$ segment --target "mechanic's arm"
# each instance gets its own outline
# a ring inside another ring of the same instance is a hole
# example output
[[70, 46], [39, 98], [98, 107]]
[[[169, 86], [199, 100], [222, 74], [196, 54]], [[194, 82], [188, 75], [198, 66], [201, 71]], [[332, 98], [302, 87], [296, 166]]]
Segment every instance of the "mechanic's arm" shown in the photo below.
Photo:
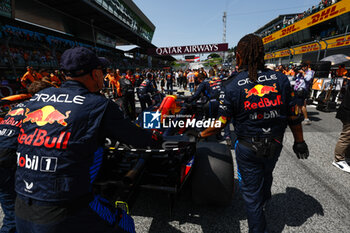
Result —
[[294, 139], [293, 150], [299, 159], [307, 159], [309, 155], [309, 152], [308, 147], [303, 137], [303, 132], [300, 120], [303, 117], [298, 117], [294, 118], [294, 117], [289, 119], [289, 126], [293, 134]]
[[156, 93], [158, 93], [158, 91], [155, 85], [156, 84], [154, 84], [151, 82], [149, 82], [146, 87], [147, 92], [146, 90], [146, 92], [151, 94], [152, 95]]
[[303, 117], [296, 103], [295, 93], [291, 90], [291, 87], [288, 79], [285, 80], [287, 80], [285, 85], [286, 97], [286, 103], [288, 107], [287, 114], [288, 112], [288, 124], [293, 134], [294, 140], [293, 150], [299, 159], [307, 159], [309, 155], [309, 151], [307, 145], [304, 140], [303, 136], [303, 132], [301, 124]]
[[158, 145], [161, 143], [161, 139], [157, 137], [148, 131], [138, 127], [129, 120], [124, 118], [123, 114], [116, 103], [109, 101], [108, 105], [101, 123], [102, 130], [105, 134], [105, 136], [109, 138], [116, 139], [121, 142], [127, 144], [137, 147], [141, 148], [145, 148], [149, 146], [153, 147]]
[[199, 133], [198, 137], [201, 138], [205, 138], [218, 133], [225, 127], [228, 121], [227, 117], [221, 116], [217, 119], [218, 122], [219, 120], [221, 124], [220, 127], [216, 128], [217, 127], [210, 127]]
[[297, 104], [296, 105], [296, 100], [294, 92], [293, 92], [289, 86], [287, 86], [286, 91], [286, 100], [288, 108], [287, 112], [288, 116], [287, 121], [288, 119], [288, 124], [293, 134], [294, 140], [297, 143], [304, 142], [303, 133], [301, 122], [303, 121], [303, 117]]
[[[303, 134], [302, 126], [301, 123], [293, 124], [290, 123], [289, 126], [293, 134], [294, 140], [295, 142], [299, 143], [304, 141]], [[297, 121], [297, 118], [291, 118], [290, 120], [291, 122], [296, 121]]]
[[195, 101], [199, 99], [202, 92], [204, 92], [205, 86], [204, 82], [203, 84], [202, 82], [198, 87], [196, 91], [188, 100], [188, 102], [191, 102]]
[[221, 127], [216, 128], [214, 127], [210, 127], [199, 133], [198, 137], [201, 138], [210, 137], [208, 136], [214, 135], [221, 131], [226, 125], [230, 120], [230, 116], [234, 115], [233, 114], [234, 105], [235, 101], [235, 94], [240, 93], [237, 91], [228, 91], [230, 92], [225, 92], [221, 93], [222, 97], [220, 101], [219, 110], [219, 114], [217, 115], [221, 116], [216, 120], [221, 122]]

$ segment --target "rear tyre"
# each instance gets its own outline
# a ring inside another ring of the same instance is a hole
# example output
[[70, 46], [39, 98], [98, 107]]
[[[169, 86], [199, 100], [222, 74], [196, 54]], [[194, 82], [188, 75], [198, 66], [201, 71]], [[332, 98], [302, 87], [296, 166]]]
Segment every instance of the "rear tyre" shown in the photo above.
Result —
[[225, 206], [229, 205], [232, 199], [234, 190], [234, 178], [233, 161], [230, 149], [226, 145], [215, 142], [202, 142], [197, 144], [197, 150], [194, 162], [194, 167], [192, 173], [192, 198], [195, 203], [201, 205]]

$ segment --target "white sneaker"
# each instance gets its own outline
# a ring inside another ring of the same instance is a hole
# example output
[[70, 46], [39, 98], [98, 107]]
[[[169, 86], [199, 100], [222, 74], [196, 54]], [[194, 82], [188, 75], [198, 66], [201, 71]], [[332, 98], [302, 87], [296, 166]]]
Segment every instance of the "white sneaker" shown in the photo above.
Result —
[[345, 161], [341, 161], [337, 162], [334, 161], [332, 164], [336, 167], [342, 170], [343, 171], [350, 173], [350, 168], [349, 164]]
[[303, 123], [306, 125], [310, 125], [311, 123], [311, 121], [307, 118], [303, 120], [305, 121]]

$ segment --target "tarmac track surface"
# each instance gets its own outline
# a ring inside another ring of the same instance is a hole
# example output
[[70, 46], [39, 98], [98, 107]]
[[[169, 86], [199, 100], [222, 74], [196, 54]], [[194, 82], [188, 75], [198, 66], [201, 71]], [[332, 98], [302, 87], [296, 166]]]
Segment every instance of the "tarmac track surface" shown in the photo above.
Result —
[[[317, 111], [314, 106], [309, 106], [309, 111], [312, 124], [304, 127], [304, 135], [310, 151], [310, 156], [308, 160], [298, 160], [292, 149], [293, 137], [289, 130], [285, 133], [284, 146], [281, 155], [274, 171], [274, 180], [272, 189], [273, 196], [266, 208], [266, 215], [269, 231], [274, 233], [289, 232], [326, 233], [326, 232], [343, 233], [350, 232], [350, 202], [349, 198], [350, 184], [350, 174], [340, 171], [331, 164], [334, 154], [334, 150], [342, 125], [340, 121], [335, 118], [335, 113], [325, 113]], [[168, 233], [178, 233], [182, 232], [197, 233], [230, 233], [248, 232], [248, 228], [244, 203], [239, 192], [238, 185], [236, 181], [236, 192], [231, 205], [223, 209], [218, 209], [193, 205], [191, 201], [189, 192], [184, 192], [179, 196], [174, 208], [172, 217], [169, 216], [169, 204], [166, 194], [152, 191], [141, 192], [132, 211], [135, 222], [137, 232]]]
[[[291, 132], [287, 130], [284, 140], [284, 147], [274, 172], [274, 180], [272, 188], [273, 196], [266, 209], [266, 215], [269, 232], [279, 233], [284, 232], [331, 233], [350, 233], [350, 202], [349, 198], [350, 188], [350, 174], [343, 172], [331, 165], [333, 158], [334, 150], [342, 125], [340, 121], [335, 118], [335, 113], [321, 113], [311, 106], [308, 110], [313, 124], [304, 127], [304, 135], [310, 151], [310, 156], [308, 160], [298, 160], [292, 150], [293, 138]], [[158, 233], [178, 233], [182, 232], [195, 233], [230, 233], [248, 232], [248, 228], [245, 211], [245, 206], [238, 189], [238, 183], [236, 179], [236, 191], [231, 205], [226, 208], [217, 209], [212, 207], [196, 206], [191, 201], [190, 193], [186, 189], [178, 196], [171, 218], [169, 214], [169, 202], [166, 193], [151, 191], [141, 191], [131, 212], [135, 221], [136, 232], [141, 233], [147, 232]], [[4, 215], [0, 209], [0, 222]], [[235, 163], [235, 176], [237, 177]]]

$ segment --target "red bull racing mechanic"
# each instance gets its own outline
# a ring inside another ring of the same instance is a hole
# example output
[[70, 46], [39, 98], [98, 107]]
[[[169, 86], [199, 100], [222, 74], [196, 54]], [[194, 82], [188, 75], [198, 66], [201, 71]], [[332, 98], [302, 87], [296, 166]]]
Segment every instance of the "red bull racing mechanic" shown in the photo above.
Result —
[[[0, 120], [0, 199], [1, 207], [4, 213], [3, 223], [0, 230], [0, 233], [12, 233], [16, 232], [15, 211], [15, 204], [16, 194], [14, 184], [15, 186], [16, 157], [17, 145], [18, 145], [17, 138], [22, 124], [26, 101], [18, 104], [9, 110], [3, 119]], [[41, 90], [52, 85], [42, 81], [35, 81], [29, 85], [27, 89], [30, 96]]]
[[0, 232], [3, 233], [16, 233], [15, 214], [15, 202], [16, 194], [14, 190], [14, 176], [16, 168], [16, 160], [17, 138], [18, 133], [22, 123], [22, 116], [24, 113], [25, 104], [21, 103], [16, 106], [17, 107], [11, 109], [4, 118], [3, 120], [0, 120], [0, 199], [1, 207], [4, 213], [3, 223]]
[[[246, 206], [250, 233], [264, 233], [268, 232], [265, 219], [263, 207], [271, 197], [272, 173], [281, 152], [284, 133], [288, 124], [293, 132], [295, 142], [294, 143], [293, 149], [299, 159], [305, 159], [309, 156], [308, 148], [303, 138], [301, 123], [302, 119], [298, 113], [294, 98], [288, 78], [282, 73], [264, 69], [264, 49], [262, 39], [254, 34], [249, 34], [242, 38], [237, 45], [237, 63], [240, 69], [237, 75], [225, 88], [225, 94], [223, 102], [220, 106], [219, 111], [219, 120], [223, 123], [222, 128], [233, 117], [235, 132], [238, 138], [235, 145], [235, 150], [240, 187]], [[218, 129], [213, 128], [209, 128], [200, 133], [197, 137], [205, 137], [215, 134]]]
[[115, 103], [98, 94], [103, 86], [103, 75], [102, 68], [106, 65], [104, 60], [96, 56], [91, 50], [79, 47], [66, 50], [61, 58], [61, 65], [67, 77], [67, 81], [59, 88], [49, 88], [35, 94], [26, 104], [22, 127], [18, 137], [16, 186], [17, 198], [15, 207], [17, 232], [22, 233], [33, 232], [37, 233], [88, 232], [134, 232], [133, 220], [120, 209], [115, 209], [107, 204], [106, 200], [100, 196], [91, 194], [91, 185], [99, 171], [102, 161], [102, 146], [106, 137], [113, 138], [125, 143], [140, 147], [157, 146], [159, 141], [147, 132], [123, 118], [123, 114]]

